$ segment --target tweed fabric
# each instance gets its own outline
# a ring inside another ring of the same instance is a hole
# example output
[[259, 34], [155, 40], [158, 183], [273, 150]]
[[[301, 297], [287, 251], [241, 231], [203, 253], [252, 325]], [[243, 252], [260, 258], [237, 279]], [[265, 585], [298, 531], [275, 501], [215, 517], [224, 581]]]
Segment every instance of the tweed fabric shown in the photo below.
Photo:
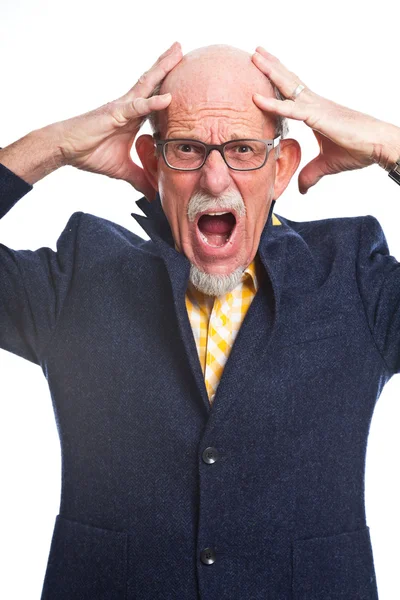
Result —
[[[390, 253], [380, 224], [373, 215], [296, 222], [280, 215], [281, 226], [273, 227], [270, 213], [261, 234], [258, 252], [265, 275], [249, 308], [232, 347], [211, 406], [185, 302], [191, 263], [176, 248], [158, 196], [152, 204], [143, 198], [136, 203], [146, 216], [133, 214], [150, 239], [145, 240], [120, 225], [84, 212], [74, 213], [59, 236], [56, 249], [14, 250], [0, 244], [0, 347], [39, 365], [48, 383], [60, 440], [62, 460], [62, 490], [43, 588], [43, 600], [242, 600], [378, 600], [371, 542], [364, 504], [365, 464], [368, 434], [374, 408], [385, 384], [400, 371], [400, 265]], [[0, 199], [2, 215], [31, 187], [0, 166]], [[215, 561], [207, 565], [203, 558], [213, 549]]]

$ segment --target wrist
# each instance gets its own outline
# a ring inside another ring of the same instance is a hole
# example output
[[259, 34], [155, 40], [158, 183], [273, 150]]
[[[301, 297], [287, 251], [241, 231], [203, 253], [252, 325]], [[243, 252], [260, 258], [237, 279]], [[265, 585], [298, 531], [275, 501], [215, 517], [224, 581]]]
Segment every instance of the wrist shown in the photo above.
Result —
[[15, 142], [0, 150], [0, 163], [31, 185], [48, 175], [63, 165], [63, 159], [59, 144], [57, 123], [40, 129], [34, 130]]
[[381, 142], [374, 144], [374, 160], [377, 164], [388, 172], [394, 169], [396, 165], [396, 161], [400, 159], [400, 128], [389, 123], [385, 123], [383, 128], [381, 126], [380, 135]]

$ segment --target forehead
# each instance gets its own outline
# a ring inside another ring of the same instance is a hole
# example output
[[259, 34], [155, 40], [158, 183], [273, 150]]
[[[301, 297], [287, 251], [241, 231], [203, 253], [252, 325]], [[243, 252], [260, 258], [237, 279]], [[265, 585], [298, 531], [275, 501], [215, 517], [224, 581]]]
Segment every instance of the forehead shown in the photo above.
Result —
[[244, 53], [240, 56], [225, 56], [219, 52], [213, 56], [203, 56], [184, 62], [185, 57], [169, 74], [164, 80], [160, 93], [172, 92], [171, 105], [159, 115], [162, 130], [170, 134], [175, 133], [209, 136], [214, 132], [223, 135], [236, 132], [241, 135], [259, 135], [262, 131], [270, 129], [275, 125], [275, 117], [266, 115], [253, 103], [252, 96], [255, 91], [267, 96], [273, 96], [274, 92], [271, 83], [263, 73], [252, 63], [250, 55]]
[[229, 132], [231, 136], [236, 130], [241, 137], [262, 131], [268, 121], [264, 114], [253, 103], [241, 102], [239, 98], [235, 102], [235, 97], [224, 100], [211, 100], [203, 102], [190, 102], [186, 99], [176, 99], [175, 106], [170, 106], [165, 115], [165, 122], [166, 130], [169, 134], [176, 133], [180, 131], [188, 135], [191, 131], [200, 135], [225, 134]]

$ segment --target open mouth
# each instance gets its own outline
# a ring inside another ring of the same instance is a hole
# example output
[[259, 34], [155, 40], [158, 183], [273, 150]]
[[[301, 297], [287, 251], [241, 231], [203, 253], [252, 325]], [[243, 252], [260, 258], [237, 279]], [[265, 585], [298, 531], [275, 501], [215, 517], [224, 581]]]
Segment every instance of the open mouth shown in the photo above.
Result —
[[236, 226], [236, 220], [235, 215], [231, 212], [211, 212], [213, 213], [202, 214], [198, 220], [197, 225], [201, 238], [206, 245], [213, 247], [223, 247], [228, 243]]

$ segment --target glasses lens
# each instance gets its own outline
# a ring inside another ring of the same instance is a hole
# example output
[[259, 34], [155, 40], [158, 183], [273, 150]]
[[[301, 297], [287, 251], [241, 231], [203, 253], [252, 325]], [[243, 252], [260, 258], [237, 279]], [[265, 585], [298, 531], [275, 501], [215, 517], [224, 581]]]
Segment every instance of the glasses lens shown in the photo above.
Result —
[[264, 142], [249, 140], [251, 141], [246, 141], [236, 140], [226, 145], [224, 150], [225, 154], [225, 158], [229, 166], [236, 169], [255, 169], [260, 167], [263, 163], [267, 155], [268, 148]]
[[167, 142], [164, 146], [165, 157], [169, 166], [185, 170], [194, 169], [199, 167], [203, 162], [205, 154], [205, 148], [203, 145], [183, 140], [177, 140], [172, 142]]

